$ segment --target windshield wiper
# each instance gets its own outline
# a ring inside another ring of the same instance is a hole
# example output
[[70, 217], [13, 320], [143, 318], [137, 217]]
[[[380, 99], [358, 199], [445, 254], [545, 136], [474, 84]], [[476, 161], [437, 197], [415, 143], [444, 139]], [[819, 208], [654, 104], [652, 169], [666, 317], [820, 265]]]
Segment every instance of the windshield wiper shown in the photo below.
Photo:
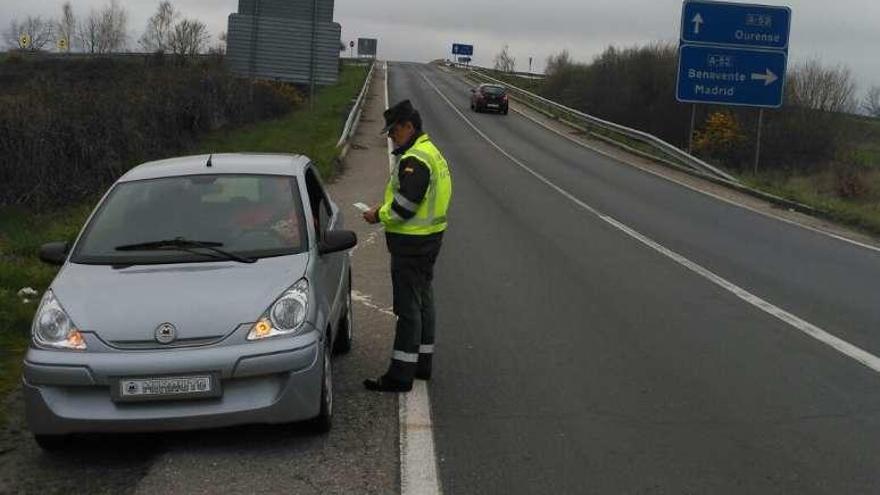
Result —
[[140, 251], [163, 250], [176, 250], [183, 251], [199, 255], [205, 255], [209, 253], [197, 251], [197, 249], [207, 249], [215, 258], [224, 259], [245, 263], [256, 263], [256, 259], [246, 257], [221, 249], [224, 244], [220, 242], [188, 240], [182, 237], [178, 237], [173, 239], [155, 241], [118, 246], [114, 249], [118, 251]]

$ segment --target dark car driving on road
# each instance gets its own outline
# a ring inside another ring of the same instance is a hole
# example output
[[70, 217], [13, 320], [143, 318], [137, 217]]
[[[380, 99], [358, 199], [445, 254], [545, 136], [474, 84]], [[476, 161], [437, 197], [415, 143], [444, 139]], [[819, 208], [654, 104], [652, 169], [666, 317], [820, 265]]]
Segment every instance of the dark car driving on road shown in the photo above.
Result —
[[507, 115], [509, 106], [507, 91], [503, 86], [490, 84], [484, 84], [472, 89], [471, 104], [471, 109], [477, 112], [490, 111], [495, 111]]

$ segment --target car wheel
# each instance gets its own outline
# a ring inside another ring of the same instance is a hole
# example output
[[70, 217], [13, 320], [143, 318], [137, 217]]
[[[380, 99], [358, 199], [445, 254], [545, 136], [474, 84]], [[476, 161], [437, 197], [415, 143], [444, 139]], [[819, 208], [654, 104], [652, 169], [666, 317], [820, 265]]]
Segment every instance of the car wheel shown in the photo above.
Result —
[[349, 273], [349, 284], [347, 293], [345, 306], [342, 317], [339, 323], [336, 340], [334, 343], [334, 352], [338, 354], [343, 354], [348, 353], [351, 349], [353, 341], [353, 308], [351, 292], [351, 276]]
[[326, 433], [330, 431], [332, 427], [333, 401], [332, 355], [329, 334], [325, 339], [323, 362], [323, 370], [321, 384], [320, 412], [312, 421], [313, 430], [318, 433]]
[[509, 110], [508, 108], [504, 108], [502, 112], [503, 115], [508, 115]]
[[69, 448], [70, 444], [69, 437], [65, 435], [45, 435], [35, 434], [34, 439], [41, 449], [47, 452], [58, 452]]

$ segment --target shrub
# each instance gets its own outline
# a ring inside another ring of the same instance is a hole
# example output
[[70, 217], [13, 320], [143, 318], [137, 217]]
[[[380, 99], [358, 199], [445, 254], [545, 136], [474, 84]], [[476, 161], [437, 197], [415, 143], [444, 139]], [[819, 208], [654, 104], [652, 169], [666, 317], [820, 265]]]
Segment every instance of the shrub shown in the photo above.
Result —
[[13, 65], [3, 64], [0, 76], [0, 205], [21, 205], [29, 208], [42, 209], [78, 202], [101, 191], [132, 166], [144, 161], [172, 156], [191, 148], [200, 134], [220, 127], [240, 125], [285, 114], [303, 101], [294, 88], [273, 83], [254, 83], [232, 77], [219, 65], [181, 65], [157, 64], [150, 57], [134, 60], [111, 59], [30, 60]]

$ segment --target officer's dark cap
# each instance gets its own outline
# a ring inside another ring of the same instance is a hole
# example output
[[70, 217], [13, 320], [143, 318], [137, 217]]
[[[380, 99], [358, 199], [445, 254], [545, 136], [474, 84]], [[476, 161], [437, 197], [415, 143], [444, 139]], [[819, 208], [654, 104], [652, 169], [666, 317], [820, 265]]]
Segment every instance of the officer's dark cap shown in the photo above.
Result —
[[408, 121], [413, 122], [417, 117], [418, 113], [413, 107], [411, 102], [407, 99], [400, 102], [385, 111], [383, 115], [385, 122], [385, 126], [382, 131], [383, 134], [387, 134], [396, 124], [403, 123]]

